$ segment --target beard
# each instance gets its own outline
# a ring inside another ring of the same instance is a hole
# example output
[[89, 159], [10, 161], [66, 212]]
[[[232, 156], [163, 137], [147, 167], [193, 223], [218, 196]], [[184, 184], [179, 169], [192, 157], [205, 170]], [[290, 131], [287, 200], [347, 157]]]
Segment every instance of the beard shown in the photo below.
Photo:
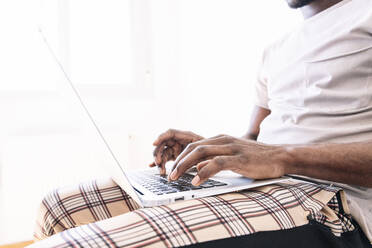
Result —
[[289, 6], [289, 7], [293, 8], [297, 9], [295, 8], [300, 8], [309, 4], [317, 0], [286, 0]]

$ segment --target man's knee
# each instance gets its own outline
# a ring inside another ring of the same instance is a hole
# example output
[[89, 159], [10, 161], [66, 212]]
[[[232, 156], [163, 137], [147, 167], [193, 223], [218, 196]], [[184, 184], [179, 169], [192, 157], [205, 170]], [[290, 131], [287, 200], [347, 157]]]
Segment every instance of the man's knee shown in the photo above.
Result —
[[63, 220], [65, 216], [60, 211], [63, 206], [63, 201], [64, 199], [58, 196], [58, 190], [53, 190], [44, 196], [40, 204], [37, 217], [37, 221], [34, 235], [36, 239], [42, 239], [50, 236], [56, 233], [67, 229], [68, 228], [64, 220]]
[[[64, 187], [53, 190], [46, 194], [42, 200], [38, 211], [37, 224], [35, 232], [35, 236], [37, 239], [44, 238], [73, 227], [83, 224], [87, 221], [85, 217], [78, 214], [85, 209], [89, 209], [89, 206], [84, 198], [84, 195], [92, 195], [92, 193], [95, 189], [96, 181], [90, 182], [73, 186]], [[90, 219], [91, 223], [95, 219]]]
[[123, 190], [114, 182], [110, 179], [104, 180], [96, 180], [80, 184], [75, 186], [62, 188], [52, 191], [45, 196], [41, 203], [38, 215], [37, 228], [34, 236], [39, 236], [46, 237], [67, 229], [86, 224], [105, 219], [127, 212], [136, 208], [135, 204]]

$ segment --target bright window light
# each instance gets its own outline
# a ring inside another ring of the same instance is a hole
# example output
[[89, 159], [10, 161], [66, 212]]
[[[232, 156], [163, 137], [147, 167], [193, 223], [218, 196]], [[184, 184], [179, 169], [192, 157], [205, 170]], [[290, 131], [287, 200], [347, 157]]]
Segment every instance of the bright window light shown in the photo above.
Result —
[[71, 79], [81, 89], [89, 108], [111, 143], [113, 149], [128, 168], [145, 168], [152, 158], [152, 143], [155, 136], [169, 128], [175, 128], [193, 131], [206, 137], [223, 133], [239, 136], [244, 134], [248, 124], [258, 63], [264, 46], [300, 24], [301, 18], [297, 12], [289, 9], [284, 1], [214, 0], [12, 0], [0, 1], [0, 29], [2, 33], [0, 52], [0, 113], [2, 117], [0, 127], [0, 243], [31, 239], [38, 204], [45, 193], [60, 185], [73, 184], [104, 175], [110, 158], [68, 85], [66, 79], [49, 52], [38, 30], [40, 29]]
[[75, 0], [69, 2], [68, 10], [65, 19], [69, 23], [65, 33], [69, 35], [69, 43], [70, 49], [69, 54], [71, 78], [75, 83], [84, 84], [132, 84], [132, 38], [131, 33], [132, 17], [130, 1], [124, 0]]

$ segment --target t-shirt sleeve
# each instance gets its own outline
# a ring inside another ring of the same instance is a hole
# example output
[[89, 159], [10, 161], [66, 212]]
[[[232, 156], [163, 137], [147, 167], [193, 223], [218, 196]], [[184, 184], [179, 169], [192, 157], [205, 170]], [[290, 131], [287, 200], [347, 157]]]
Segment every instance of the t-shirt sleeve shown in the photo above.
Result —
[[266, 51], [265, 51], [262, 57], [260, 66], [259, 67], [257, 78], [255, 86], [255, 93], [254, 104], [260, 107], [264, 108], [269, 109], [268, 103], [269, 99], [268, 94], [268, 89], [267, 85], [268, 81], [266, 66], [266, 60], [265, 62], [266, 56]]

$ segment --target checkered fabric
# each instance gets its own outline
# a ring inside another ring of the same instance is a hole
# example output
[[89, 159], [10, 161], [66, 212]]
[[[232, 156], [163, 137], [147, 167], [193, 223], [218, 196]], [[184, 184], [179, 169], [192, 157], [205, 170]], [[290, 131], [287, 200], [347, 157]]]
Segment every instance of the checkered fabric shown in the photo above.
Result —
[[139, 208], [139, 206], [116, 184], [111, 180], [104, 180], [96, 181], [84, 183], [77, 186], [68, 187], [55, 190], [49, 193], [43, 200], [38, 213], [37, 224], [34, 236], [35, 240], [44, 239], [56, 233], [79, 226], [110, 218]]
[[239, 192], [179, 202], [157, 207], [139, 209], [135, 202], [111, 180], [108, 181], [96, 181], [80, 185], [76, 188], [62, 189], [50, 193], [42, 202], [35, 238], [41, 239], [54, 235], [34, 244], [29, 248], [48, 247], [62, 248], [69, 247], [178, 247], [203, 242], [251, 234], [258, 232], [290, 229], [308, 224], [311, 220], [322, 224], [328, 228], [337, 236], [354, 229], [346, 202], [344, 192], [337, 188], [294, 180]]

